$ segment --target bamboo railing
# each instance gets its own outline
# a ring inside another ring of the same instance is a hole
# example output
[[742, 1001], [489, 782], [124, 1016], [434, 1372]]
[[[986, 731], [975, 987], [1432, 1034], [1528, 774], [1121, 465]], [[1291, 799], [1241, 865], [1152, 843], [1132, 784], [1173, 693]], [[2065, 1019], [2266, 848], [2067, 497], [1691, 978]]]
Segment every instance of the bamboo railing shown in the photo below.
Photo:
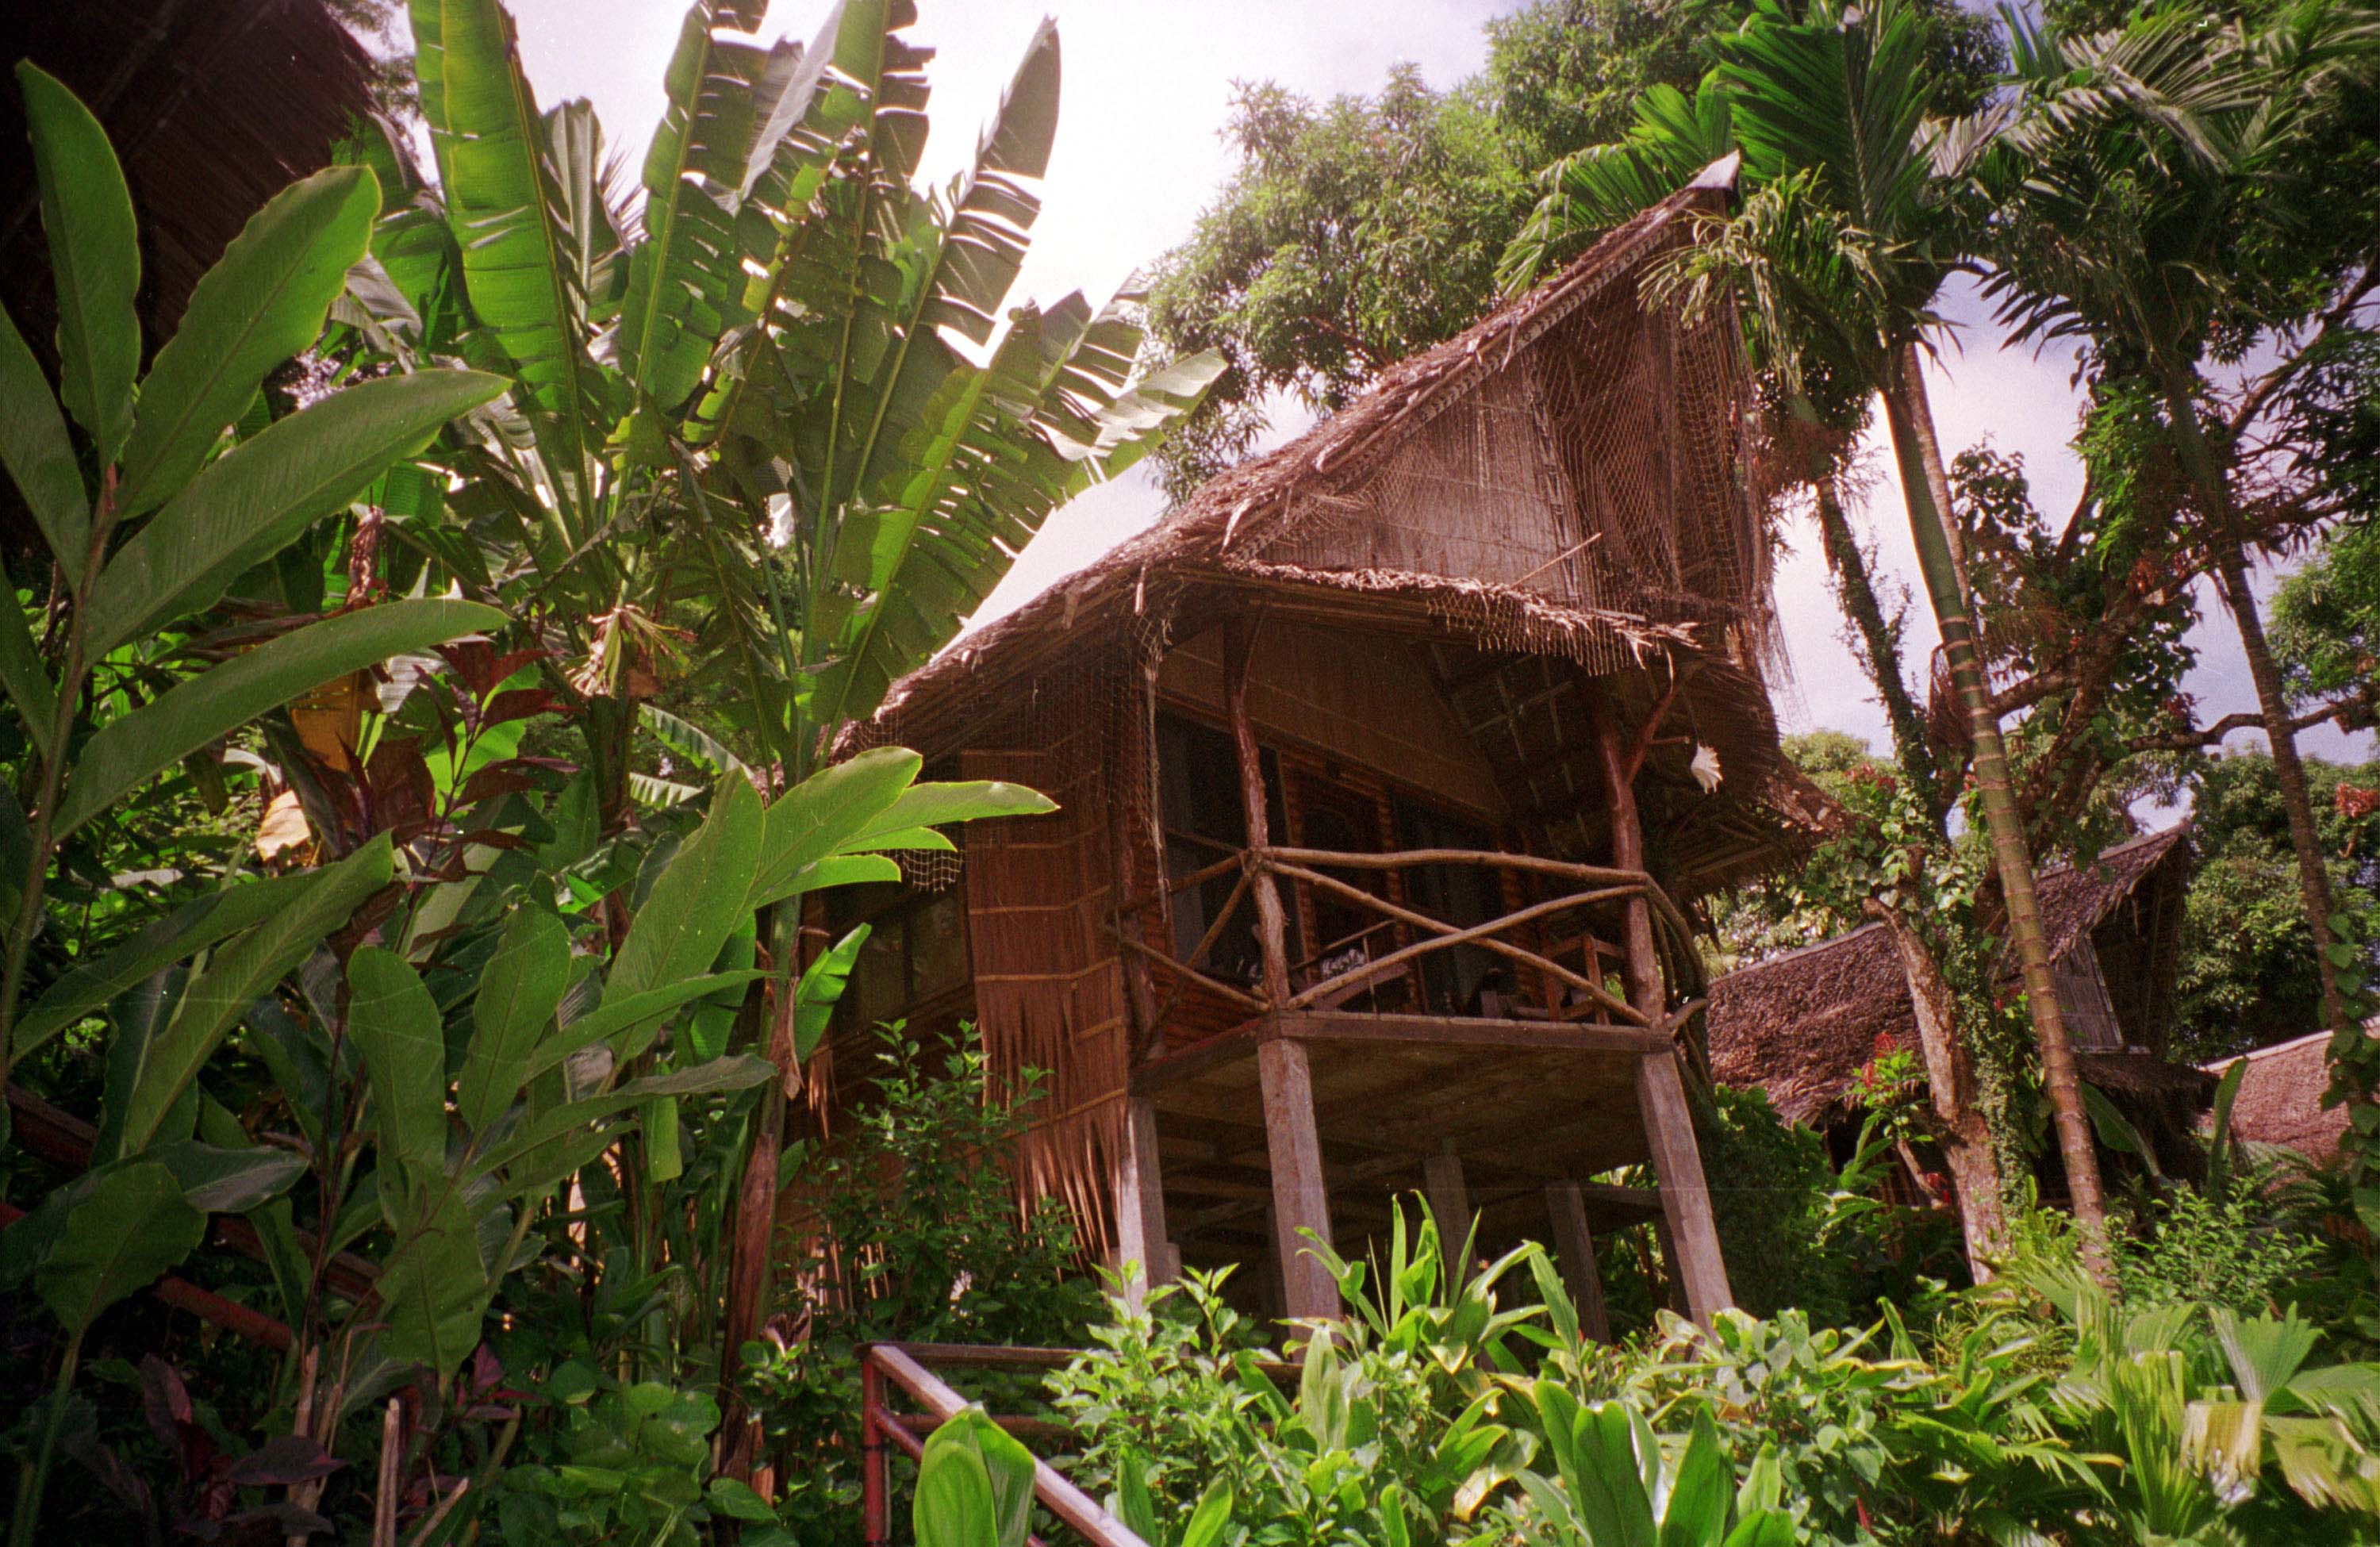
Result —
[[[1572, 912], [1637, 899], [1645, 901], [1671, 958], [1693, 954], [1690, 925], [1672, 899], [1645, 872], [1500, 851], [1440, 848], [1361, 853], [1267, 846], [1245, 848], [1167, 882], [1166, 893], [1172, 897], [1235, 871], [1238, 879], [1195, 946], [1180, 958], [1117, 932], [1120, 944], [1194, 986], [1255, 1014], [1328, 1008], [1378, 982], [1404, 974], [1425, 957], [1466, 946], [1492, 953], [1572, 992], [1613, 1023], [1663, 1029], [1677, 1017], [1633, 1005], [1601, 981], [1591, 952], [1585, 972], [1557, 959], [1548, 947], [1505, 937]], [[1325, 947], [1313, 960], [1264, 972], [1254, 984], [1227, 981], [1206, 959], [1250, 899], [1258, 877], [1308, 888], [1378, 916], [1378, 922]], [[1548, 878], [1571, 889], [1477, 923], [1461, 926], [1355, 884], [1332, 871], [1393, 872], [1452, 864]], [[1277, 1005], [1263, 990], [1266, 980], [1288, 981], [1295, 969], [1317, 968], [1359, 940], [1366, 944], [1361, 958], [1293, 990]], [[1406, 943], [1375, 956], [1368, 942], [1390, 925], [1409, 935]]]
[[[1062, 1365], [1076, 1357], [1076, 1350], [880, 1342], [862, 1347], [862, 1479], [864, 1539], [869, 1547], [886, 1547], [892, 1540], [888, 1444], [916, 1461], [922, 1457], [926, 1435], [969, 1405], [928, 1365], [1044, 1370]], [[1035, 1457], [1034, 1494], [1039, 1504], [1092, 1547], [1149, 1547], [1048, 1463]], [[999, 1415], [992, 1421], [1018, 1438], [1062, 1438], [1072, 1432], [1065, 1426], [1042, 1419]], [[897, 1410], [888, 1401], [888, 1384], [905, 1394], [924, 1411], [914, 1415]], [[1041, 1547], [1038, 1537], [1027, 1541]]]

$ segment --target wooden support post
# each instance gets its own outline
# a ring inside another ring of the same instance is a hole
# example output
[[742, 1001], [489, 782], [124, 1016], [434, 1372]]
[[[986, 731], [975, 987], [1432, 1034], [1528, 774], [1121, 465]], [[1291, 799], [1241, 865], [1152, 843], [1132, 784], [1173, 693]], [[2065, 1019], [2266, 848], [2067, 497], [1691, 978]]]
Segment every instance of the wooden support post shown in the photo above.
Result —
[[1116, 1175], [1117, 1250], [1120, 1269], [1129, 1263], [1134, 1274], [1125, 1290], [1127, 1299], [1137, 1308], [1149, 1289], [1172, 1282], [1179, 1274], [1180, 1254], [1168, 1236], [1154, 1104], [1146, 1099], [1127, 1099], [1122, 1163]]
[[1463, 1250], [1472, 1220], [1471, 1201], [1462, 1162], [1451, 1139], [1446, 1139], [1440, 1151], [1425, 1158], [1425, 1191], [1439, 1234], [1442, 1260], [1450, 1292], [1468, 1277]]
[[[1227, 670], [1227, 707], [1238, 762], [1247, 847], [1254, 850], [1270, 847], [1268, 806], [1260, 755], [1248, 709], [1248, 677], [1259, 621], [1252, 616], [1240, 624], [1234, 633]], [[1260, 870], [1253, 874], [1252, 889], [1257, 912], [1259, 947], [1262, 962], [1262, 996], [1274, 1009], [1286, 1005], [1291, 996], [1284, 909], [1274, 875]]]
[[[1609, 714], [1598, 714], [1597, 734], [1598, 752], [1610, 803], [1610, 864], [1620, 870], [1645, 871], [1645, 857], [1642, 823], [1633, 783], [1643, 761], [1644, 748], [1639, 740], [1630, 737]], [[1639, 894], [1623, 903], [1623, 966], [1630, 1004], [1642, 1012], [1657, 1017], [1666, 1010], [1666, 993], [1654, 937], [1649, 901]], [[1648, 739], [1656, 727], [1647, 725], [1644, 735]]]
[[1573, 1181], [1549, 1185], [1545, 1192], [1558, 1262], [1578, 1309], [1583, 1330], [1597, 1342], [1609, 1344], [1611, 1337], [1592, 1236], [1580, 1184]]
[[1341, 1312], [1335, 1281], [1299, 1230], [1311, 1229], [1326, 1244], [1332, 1238], [1305, 1047], [1293, 1039], [1276, 1037], [1258, 1045], [1257, 1055], [1270, 1166], [1276, 1253], [1283, 1287], [1285, 1315], [1290, 1318], [1330, 1318]]
[[1689, 1313], [1696, 1322], [1708, 1327], [1716, 1312], [1733, 1304], [1719, 1245], [1707, 1187], [1675, 1054], [1649, 1054], [1637, 1060], [1636, 1083], [1641, 1115], [1658, 1179], [1668, 1236], [1663, 1245], [1683, 1284]]

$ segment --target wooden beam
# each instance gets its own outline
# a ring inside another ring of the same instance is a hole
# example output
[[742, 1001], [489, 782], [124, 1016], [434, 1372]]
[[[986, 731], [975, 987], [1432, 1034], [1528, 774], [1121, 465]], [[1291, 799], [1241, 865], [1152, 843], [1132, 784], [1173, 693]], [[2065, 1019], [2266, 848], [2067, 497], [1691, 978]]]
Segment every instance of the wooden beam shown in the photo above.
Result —
[[1657, 1174], [1669, 1238], [1665, 1245], [1682, 1280], [1690, 1316], [1706, 1328], [1717, 1311], [1733, 1304], [1691, 1117], [1674, 1054], [1647, 1054], [1638, 1063], [1636, 1082], [1642, 1119]]
[[1115, 1178], [1118, 1267], [1129, 1265], [1132, 1274], [1124, 1293], [1136, 1307], [1149, 1289], [1172, 1282], [1179, 1274], [1180, 1255], [1168, 1234], [1155, 1108], [1146, 1098], [1126, 1100], [1123, 1153]]
[[1609, 1344], [1611, 1338], [1591, 1229], [1580, 1184], [1572, 1180], [1550, 1185], [1544, 1191], [1559, 1265], [1578, 1309], [1583, 1331], [1598, 1342]]
[[1336, 1283], [1299, 1231], [1311, 1229], [1325, 1244], [1332, 1241], [1328, 1199], [1315, 1116], [1306, 1050], [1295, 1041], [1278, 1039], [1262, 1043], [1257, 1054], [1272, 1174], [1276, 1251], [1283, 1289], [1286, 1318], [1330, 1318], [1340, 1313]]
[[[1235, 629], [1227, 664], [1227, 708], [1237, 759], [1246, 840], [1250, 851], [1260, 851], [1269, 847], [1268, 801], [1262, 775], [1261, 753], [1257, 741], [1248, 705], [1249, 672], [1261, 617], [1250, 616]], [[1257, 911], [1264, 999], [1277, 1008], [1291, 998], [1285, 914], [1275, 879], [1269, 871], [1257, 870], [1252, 884]]]
[[1462, 1161], [1451, 1139], [1425, 1159], [1425, 1191], [1437, 1224], [1446, 1278], [1450, 1290], [1464, 1282], [1468, 1275], [1463, 1250], [1474, 1214]]

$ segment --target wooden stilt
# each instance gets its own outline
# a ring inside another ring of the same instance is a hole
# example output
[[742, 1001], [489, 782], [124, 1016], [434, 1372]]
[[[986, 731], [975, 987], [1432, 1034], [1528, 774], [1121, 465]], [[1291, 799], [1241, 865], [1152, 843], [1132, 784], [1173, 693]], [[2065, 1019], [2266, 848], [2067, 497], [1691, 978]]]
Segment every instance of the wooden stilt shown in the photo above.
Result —
[[1127, 1300], [1138, 1307], [1148, 1290], [1172, 1282], [1179, 1275], [1180, 1253], [1168, 1236], [1154, 1105], [1145, 1099], [1127, 1100], [1123, 1158], [1116, 1175], [1117, 1254], [1120, 1267], [1129, 1265], [1133, 1274], [1126, 1290]]
[[1583, 1330], [1596, 1341], [1609, 1344], [1611, 1337], [1592, 1235], [1580, 1186], [1575, 1181], [1550, 1185], [1545, 1189], [1552, 1236], [1559, 1265], [1578, 1309]]
[[1690, 1316], [1706, 1327], [1717, 1311], [1733, 1304], [1698, 1149], [1675, 1054], [1649, 1054], [1637, 1061], [1636, 1082], [1640, 1109], [1658, 1182], [1668, 1236], [1663, 1245], [1682, 1280]]
[[1462, 1163], [1451, 1139], [1447, 1139], [1439, 1151], [1425, 1159], [1425, 1190], [1439, 1231], [1442, 1260], [1450, 1290], [1463, 1283], [1468, 1275], [1463, 1250], [1472, 1219], [1471, 1202]]
[[1260, 1045], [1257, 1055], [1270, 1164], [1276, 1251], [1283, 1285], [1286, 1315], [1291, 1318], [1333, 1318], [1341, 1311], [1336, 1285], [1323, 1262], [1312, 1254], [1301, 1229], [1310, 1229], [1326, 1244], [1332, 1239], [1306, 1053], [1302, 1043], [1277, 1036]]

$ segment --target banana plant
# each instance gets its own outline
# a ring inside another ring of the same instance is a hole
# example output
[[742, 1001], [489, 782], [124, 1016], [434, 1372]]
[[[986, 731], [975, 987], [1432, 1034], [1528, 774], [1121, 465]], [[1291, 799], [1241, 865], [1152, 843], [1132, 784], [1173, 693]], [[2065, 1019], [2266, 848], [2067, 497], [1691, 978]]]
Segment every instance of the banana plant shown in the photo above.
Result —
[[[93, 115], [55, 79], [27, 62], [18, 65], [60, 316], [55, 390], [13, 320], [0, 312], [0, 458], [48, 546], [49, 574], [14, 577], [0, 618], [0, 682], [30, 755], [16, 789], [2, 795], [0, 1081], [16, 1062], [105, 1005], [128, 1005], [108, 1053], [108, 1098], [94, 1167], [8, 1233], [0, 1278], [31, 1281], [68, 1331], [47, 1432], [53, 1442], [84, 1332], [100, 1309], [164, 1273], [197, 1244], [208, 1212], [253, 1208], [294, 1179], [288, 1157], [200, 1140], [196, 1075], [248, 1008], [392, 876], [385, 843], [320, 871], [225, 889], [184, 907], [100, 959], [71, 964], [28, 1006], [28, 990], [58, 964], [40, 954], [51, 878], [70, 843], [183, 761], [323, 683], [503, 623], [501, 613], [466, 601], [425, 598], [357, 609], [286, 628], [199, 671], [194, 626], [247, 573], [358, 498], [460, 415], [505, 391], [502, 377], [446, 369], [350, 385], [275, 420], [257, 411], [265, 374], [311, 347], [369, 241], [381, 193], [369, 171], [338, 167], [294, 184], [261, 209], [198, 285], [179, 327], [143, 373], [134, 297], [140, 273], [135, 213], [118, 161]], [[30, 1540], [52, 1446], [46, 1440], [20, 1491], [12, 1532]], [[46, 636], [36, 640], [16, 591], [55, 597]]]
[[[378, 274], [347, 298], [358, 348], [388, 344], [401, 363], [428, 358], [419, 340], [441, 339], [520, 380], [519, 416], [482, 415], [448, 449], [475, 486], [455, 493], [467, 526], [520, 555], [493, 566], [449, 541], [439, 547], [474, 594], [519, 593], [573, 641], [568, 678], [594, 710], [583, 722], [613, 808], [625, 806], [626, 739], [662, 676], [722, 690], [736, 736], [798, 777], [836, 727], [872, 711], [891, 681], [947, 643], [1056, 505], [1136, 461], [1220, 369], [1210, 355], [1135, 375], [1141, 336], [1124, 302], [1096, 311], [1077, 295], [998, 321], [1026, 250], [1057, 117], [1060, 51], [1054, 28], [1036, 33], [967, 173], [939, 195], [912, 186], [927, 128], [926, 51], [906, 40], [911, 0], [849, 0], [831, 10], [811, 44], [757, 43], [755, 0], [694, 0], [663, 79], [666, 105], [642, 167], [635, 212], [605, 194], [601, 130], [582, 103], [540, 112], [499, 0], [412, 0], [410, 12], [439, 187], [410, 177], [393, 140], [371, 149], [370, 164], [408, 189], [373, 240]], [[422, 513], [450, 495], [421, 488]]]

